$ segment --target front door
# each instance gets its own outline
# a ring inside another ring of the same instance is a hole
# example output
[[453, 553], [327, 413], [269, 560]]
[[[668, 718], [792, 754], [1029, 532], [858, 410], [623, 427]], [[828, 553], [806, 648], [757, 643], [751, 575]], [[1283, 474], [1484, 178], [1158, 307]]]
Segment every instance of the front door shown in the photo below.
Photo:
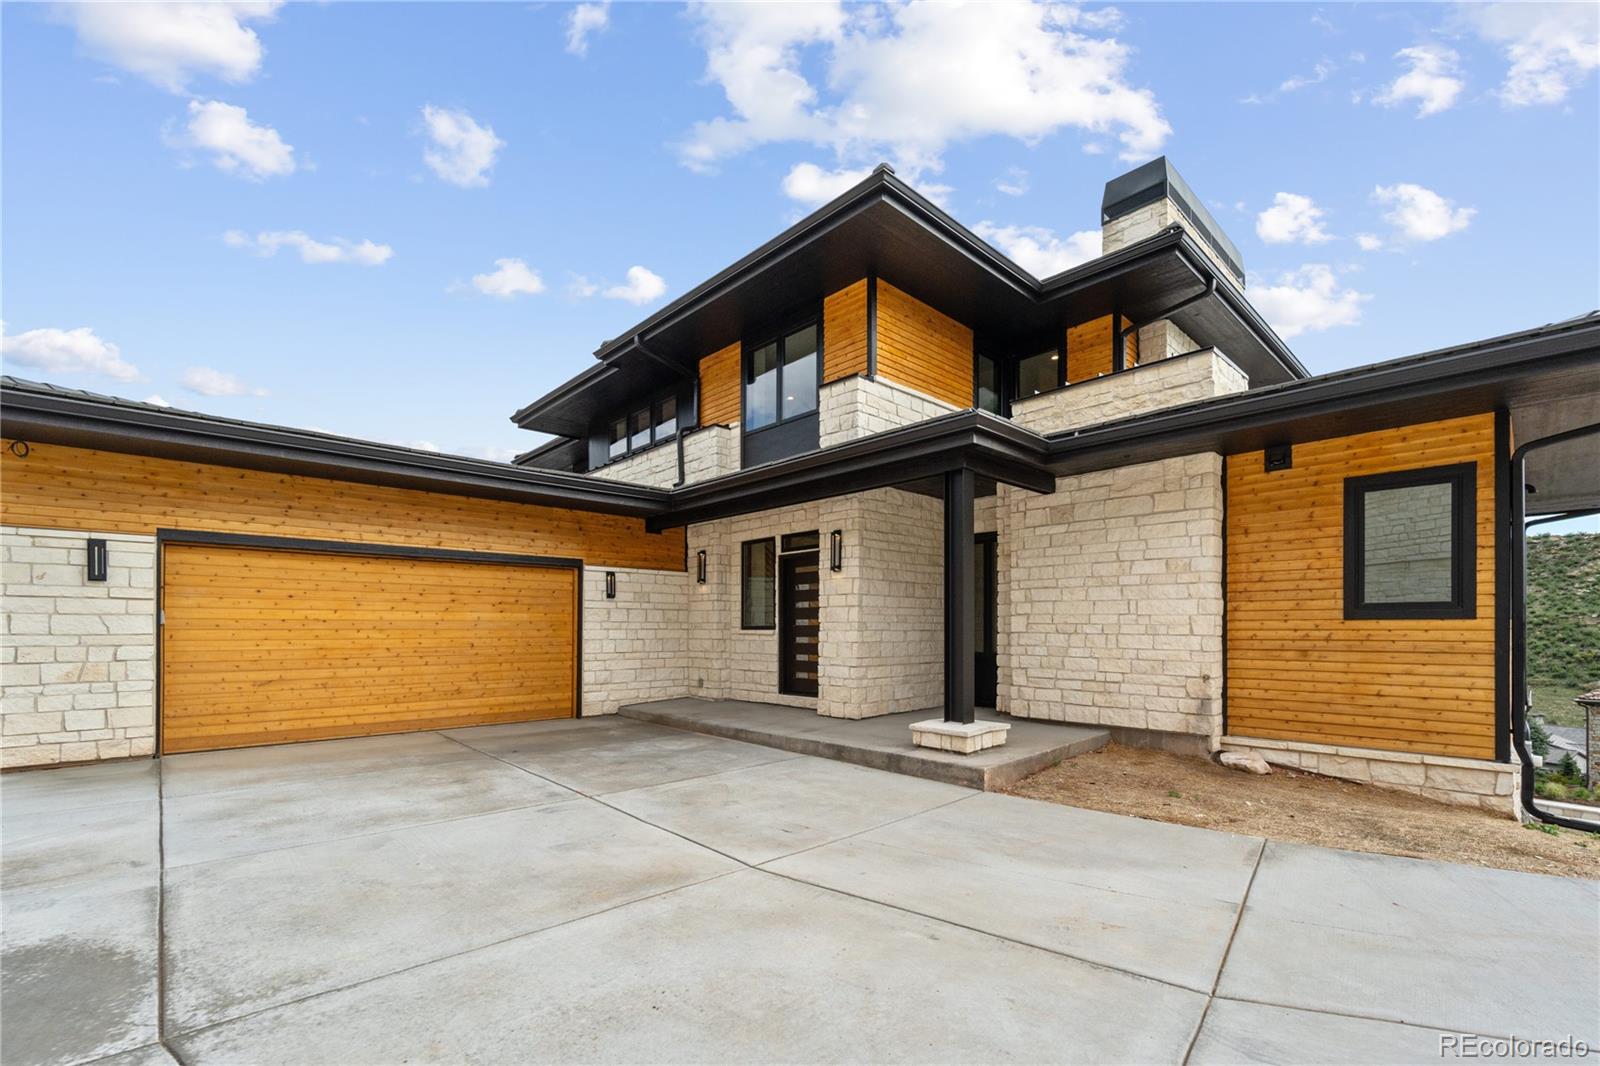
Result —
[[993, 708], [996, 703], [997, 676], [996, 631], [996, 535], [992, 533], [976, 534], [974, 546], [974, 566], [975, 702], [977, 706]]
[[818, 534], [814, 533], [786, 535], [783, 540], [779, 564], [779, 652], [780, 656], [779, 687], [783, 694], [815, 697], [818, 693], [819, 641], [820, 626], [819, 603], [819, 553]]

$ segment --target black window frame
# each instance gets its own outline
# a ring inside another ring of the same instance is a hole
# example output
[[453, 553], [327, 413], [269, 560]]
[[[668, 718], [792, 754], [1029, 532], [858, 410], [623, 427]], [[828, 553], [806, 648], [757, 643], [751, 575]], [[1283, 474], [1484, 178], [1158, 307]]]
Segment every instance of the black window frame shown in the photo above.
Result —
[[[1476, 577], [1477, 563], [1477, 462], [1470, 462], [1344, 478], [1343, 500], [1344, 513], [1343, 550], [1344, 576], [1344, 616], [1346, 620], [1372, 620], [1395, 619], [1436, 620], [1476, 619], [1477, 615]], [[1438, 485], [1451, 485], [1451, 596], [1449, 600], [1369, 603], [1365, 601], [1365, 496], [1368, 492]]]
[[[742, 344], [740, 383], [740, 434], [759, 434], [806, 419], [819, 417], [821, 392], [824, 381], [825, 342], [822, 311], [819, 305], [784, 320], [781, 325], [764, 329]], [[809, 326], [815, 329], [816, 336], [814, 406], [810, 409], [787, 417], [782, 416], [782, 398], [784, 394], [785, 356], [784, 343], [788, 336]], [[747, 403], [749, 386], [754, 383], [751, 378], [753, 352], [769, 344], [776, 344], [776, 389], [774, 395], [774, 413], [780, 417], [757, 428], [750, 428]]]
[[[740, 592], [740, 629], [747, 631], [771, 631], [776, 629], [777, 615], [778, 554], [776, 538], [770, 537], [741, 541], [739, 578]], [[766, 624], [751, 624], [750, 619], [750, 610], [753, 601], [750, 590], [748, 559], [748, 552], [752, 547], [765, 545], [768, 558], [769, 581], [768, 614], [770, 621]]]
[[[643, 403], [634, 403], [623, 406], [620, 413], [603, 420], [607, 435], [607, 457], [605, 465], [640, 454], [660, 444], [671, 441], [683, 432], [681, 404], [677, 386], [655, 394]], [[637, 446], [633, 446], [631, 426], [633, 416], [642, 410], [649, 410], [649, 440]], [[676, 426], [673, 432], [664, 434], [659, 432], [662, 419], [662, 408], [667, 401], [677, 402], [680, 410], [675, 411]], [[609, 436], [619, 421], [625, 430], [622, 440], [624, 447], [620, 453], [611, 454]]]

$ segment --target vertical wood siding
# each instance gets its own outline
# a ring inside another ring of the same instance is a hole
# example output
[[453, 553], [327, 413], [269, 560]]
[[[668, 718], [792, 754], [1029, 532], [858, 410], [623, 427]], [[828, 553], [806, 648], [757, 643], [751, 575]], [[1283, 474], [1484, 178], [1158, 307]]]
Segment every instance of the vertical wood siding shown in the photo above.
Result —
[[[1494, 527], [1494, 415], [1486, 414], [1293, 446], [1293, 469], [1265, 474], [1260, 450], [1228, 456], [1227, 463], [1227, 709], [1230, 733], [1245, 736], [1491, 759], [1495, 754]], [[1476, 618], [1463, 620], [1345, 620], [1343, 613], [1343, 484], [1346, 477], [1463, 463], [1476, 462]]]
[[824, 298], [823, 309], [824, 381], [831, 382], [855, 375], [865, 375], [868, 370], [867, 282], [863, 279]]
[[684, 570], [684, 531], [649, 534], [638, 518], [250, 470], [35, 443], [25, 459], [0, 449], [0, 504], [7, 525], [150, 535], [163, 528], [581, 558], [590, 565]]
[[700, 390], [699, 425], [704, 426], [727, 425], [739, 422], [741, 417], [741, 396], [740, 392], [742, 368], [741, 345], [737, 342], [701, 359], [699, 364]]
[[881, 376], [963, 409], [973, 406], [973, 335], [970, 329], [880, 279], [877, 284], [878, 371]]

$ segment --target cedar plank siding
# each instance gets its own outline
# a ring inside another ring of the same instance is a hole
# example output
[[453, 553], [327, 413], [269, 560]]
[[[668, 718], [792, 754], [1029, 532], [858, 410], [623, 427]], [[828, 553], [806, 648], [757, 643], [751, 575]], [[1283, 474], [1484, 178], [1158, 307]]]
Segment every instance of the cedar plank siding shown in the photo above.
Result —
[[824, 383], [832, 382], [855, 375], [865, 375], [868, 371], [867, 280], [863, 279], [828, 296], [823, 300]]
[[[1488, 759], [1495, 756], [1494, 527], [1494, 415], [1482, 415], [1294, 445], [1292, 469], [1265, 474], [1260, 450], [1227, 457], [1227, 730], [1233, 735]], [[1343, 615], [1343, 484], [1345, 477], [1447, 465], [1476, 461], [1476, 618], [1461, 620], [1346, 620]]]
[[681, 571], [686, 567], [684, 530], [649, 535], [640, 518], [259, 471], [35, 443], [25, 459], [0, 450], [0, 505], [6, 525], [150, 535], [162, 528], [580, 558], [588, 565]]
[[699, 425], [703, 426], [728, 425], [739, 422], [741, 417], [742, 344], [734, 343], [709, 356], [702, 358], [699, 363], [700, 393]]
[[973, 335], [971, 330], [880, 279], [877, 283], [878, 375], [960, 408], [973, 407]]
[[[1113, 316], [1108, 315], [1068, 328], [1067, 333], [1067, 375], [1069, 385], [1113, 372]], [[1132, 333], [1126, 338], [1125, 365], [1131, 367], [1138, 364], [1138, 348], [1137, 333]]]

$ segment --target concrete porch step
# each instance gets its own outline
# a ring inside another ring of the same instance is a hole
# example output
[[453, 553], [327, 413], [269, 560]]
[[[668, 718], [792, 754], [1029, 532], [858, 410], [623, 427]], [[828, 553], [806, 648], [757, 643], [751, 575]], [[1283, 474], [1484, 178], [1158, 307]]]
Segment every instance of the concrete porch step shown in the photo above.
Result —
[[807, 709], [744, 701], [683, 698], [623, 706], [618, 713], [633, 719], [983, 790], [1003, 789], [1031, 774], [1074, 756], [1103, 748], [1109, 741], [1109, 732], [1096, 728], [1020, 719], [980, 710], [981, 719], [1011, 724], [1006, 745], [967, 756], [913, 746], [910, 723], [940, 716], [939, 710], [923, 710], [856, 720], [822, 717]]

